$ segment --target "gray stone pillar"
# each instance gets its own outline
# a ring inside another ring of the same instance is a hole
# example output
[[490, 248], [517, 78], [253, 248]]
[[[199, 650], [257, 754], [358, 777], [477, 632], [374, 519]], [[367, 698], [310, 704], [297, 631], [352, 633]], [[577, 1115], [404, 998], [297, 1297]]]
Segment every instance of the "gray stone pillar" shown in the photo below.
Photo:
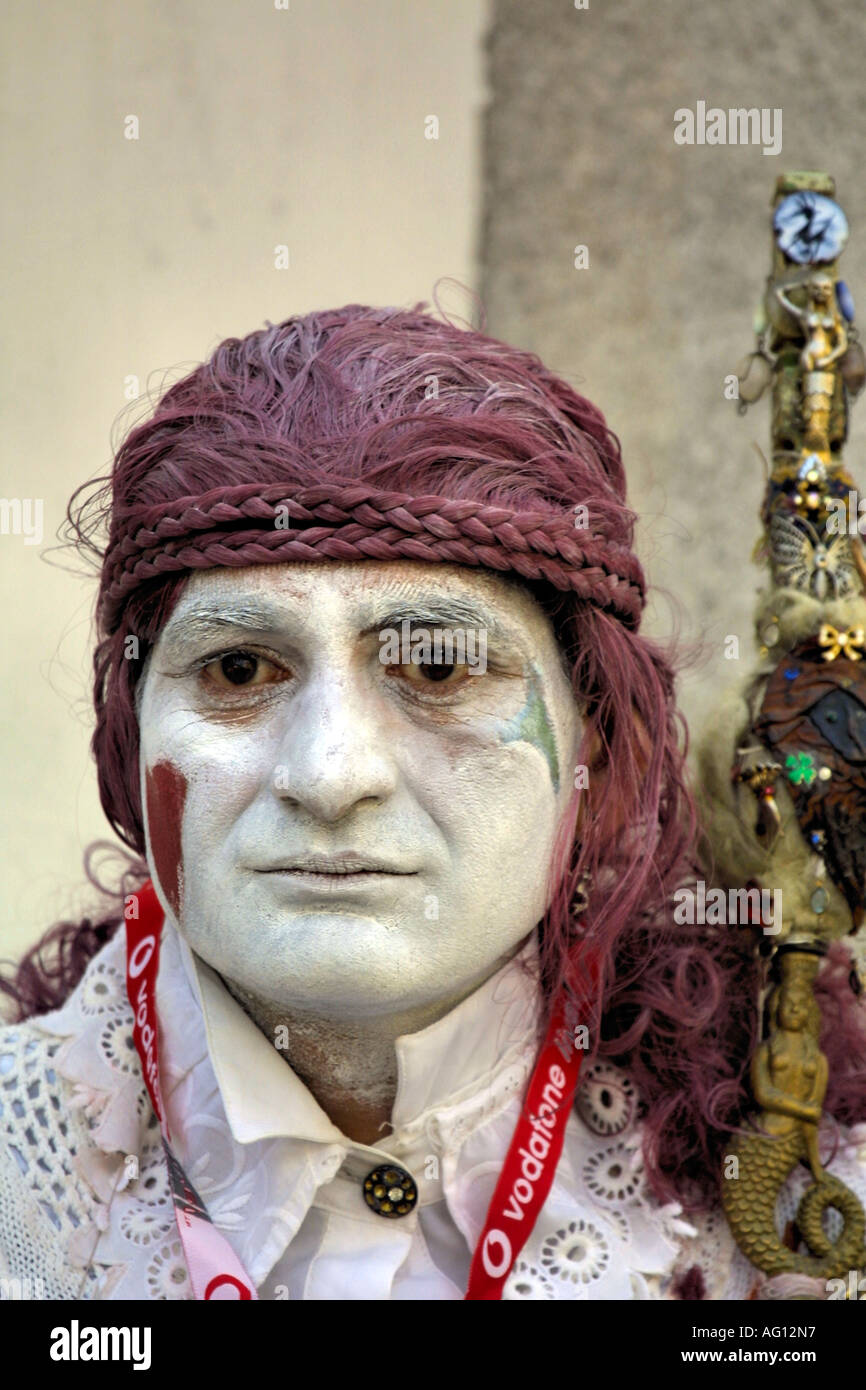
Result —
[[[756, 538], [764, 469], [753, 445], [769, 446], [769, 405], [762, 401], [743, 418], [723, 395], [724, 378], [752, 345], [752, 316], [770, 266], [769, 204], [777, 175], [788, 169], [825, 169], [834, 175], [852, 235], [840, 266], [857, 300], [866, 312], [866, 186], [861, 171], [865, 123], [862, 93], [866, 51], [862, 6], [855, 0], [793, 4], [788, 0], [729, 0], [716, 6], [689, 0], [592, 0], [581, 10], [567, 0], [494, 0], [488, 45], [491, 100], [485, 127], [485, 198], [481, 285], [491, 333], [537, 353], [602, 408], [623, 445], [633, 507], [642, 515], [637, 544], [652, 584], [672, 593], [683, 638], [703, 640], [703, 656], [681, 680], [681, 705], [697, 732], [722, 684], [735, 680], [752, 658], [751, 604], [763, 572], [749, 561]], [[709, 108], [781, 108], [782, 152], [764, 155], [762, 145], [675, 144], [675, 111], [701, 102]], [[860, 402], [845, 455], [850, 470], [866, 491], [866, 404]], [[657, 592], [645, 619], [648, 633], [668, 632], [674, 620], [671, 603]], [[724, 658], [726, 635], [740, 636], [740, 662]], [[574, 269], [574, 247], [587, 246], [590, 265]]]

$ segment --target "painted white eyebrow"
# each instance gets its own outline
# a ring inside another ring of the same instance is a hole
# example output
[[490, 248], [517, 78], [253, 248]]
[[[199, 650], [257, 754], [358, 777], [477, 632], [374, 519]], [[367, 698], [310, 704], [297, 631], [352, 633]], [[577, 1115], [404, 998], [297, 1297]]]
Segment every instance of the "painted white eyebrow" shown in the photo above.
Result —
[[[359, 632], [360, 636], [376, 633], [386, 628], [399, 628], [402, 621], [441, 627], [483, 629], [491, 639], [526, 647], [525, 638], [512, 626], [487, 609], [470, 600], [429, 593], [396, 601], [390, 595], [370, 604], [362, 617], [366, 622]], [[224, 600], [197, 603], [169, 621], [162, 634], [165, 651], [176, 652], [190, 642], [213, 637], [216, 641], [230, 633], [239, 631], [272, 635], [292, 631], [295, 625], [284, 605], [265, 599], [241, 601], [229, 607]]]
[[413, 623], [457, 629], [482, 629], [495, 640], [520, 643], [520, 634], [490, 611], [469, 601], [444, 597], [431, 600], [419, 599], [408, 599], [399, 604], [394, 604], [363, 629], [362, 635], [388, 628], [398, 628], [402, 621], [408, 620]]
[[217, 604], [203, 602], [189, 607], [177, 617], [171, 617], [161, 636], [164, 646], [172, 651], [200, 638], [216, 637], [222, 632], [238, 630], [273, 634], [280, 627], [285, 615], [283, 611], [266, 603], [239, 604], [235, 606], [228, 606], [224, 601]]

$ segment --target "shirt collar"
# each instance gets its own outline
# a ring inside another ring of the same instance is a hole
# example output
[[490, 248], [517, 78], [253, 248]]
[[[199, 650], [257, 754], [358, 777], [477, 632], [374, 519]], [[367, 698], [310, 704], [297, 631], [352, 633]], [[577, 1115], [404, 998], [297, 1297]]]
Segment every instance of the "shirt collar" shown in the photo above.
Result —
[[[160, 964], [160, 1022], [167, 1034], [168, 1054], [175, 1053], [180, 1031], [190, 1038], [189, 1022], [180, 1011], [165, 1006], [180, 974], [201, 1012], [207, 1050], [231, 1130], [237, 1142], [248, 1143], [271, 1137], [286, 1137], [326, 1144], [352, 1144], [318, 1104], [311, 1092], [231, 995], [214, 970], [193, 953], [167, 915]], [[398, 1081], [392, 1120], [395, 1135], [430, 1112], [449, 1106], [482, 1090], [516, 1052], [524, 1052], [534, 1036], [538, 1020], [537, 945], [534, 933], [519, 953], [446, 1015], [422, 1030], [396, 1038]]]

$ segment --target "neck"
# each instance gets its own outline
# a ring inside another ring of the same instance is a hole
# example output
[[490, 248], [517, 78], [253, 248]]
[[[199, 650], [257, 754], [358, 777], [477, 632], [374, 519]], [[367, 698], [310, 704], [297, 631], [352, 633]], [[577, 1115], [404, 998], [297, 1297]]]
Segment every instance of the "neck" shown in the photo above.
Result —
[[390, 1120], [398, 1087], [396, 1043], [398, 1037], [420, 1031], [447, 1014], [501, 968], [507, 958], [516, 954], [524, 943], [520, 942], [507, 956], [496, 961], [484, 976], [450, 997], [397, 1014], [359, 1019], [335, 1018], [294, 1010], [264, 999], [225, 977], [222, 982], [271, 1043], [279, 1039], [279, 1051], [338, 1129], [353, 1141], [372, 1146], [380, 1144], [394, 1131]]

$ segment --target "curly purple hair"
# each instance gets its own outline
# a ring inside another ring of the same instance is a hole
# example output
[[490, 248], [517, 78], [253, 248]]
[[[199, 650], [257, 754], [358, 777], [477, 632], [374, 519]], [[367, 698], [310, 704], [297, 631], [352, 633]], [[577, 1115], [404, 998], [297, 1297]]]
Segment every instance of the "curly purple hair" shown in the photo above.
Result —
[[[364, 485], [417, 498], [428, 494], [561, 521], [582, 504], [593, 521], [587, 539], [634, 577], [633, 514], [628, 508], [620, 446], [598, 410], [533, 356], [482, 334], [433, 319], [422, 303], [409, 310], [357, 306], [303, 315], [221, 343], [208, 360], [165, 392], [150, 419], [131, 430], [117, 451], [111, 475], [75, 494], [68, 511], [75, 541], [100, 560], [102, 580], [95, 659], [95, 753], [102, 804], [112, 827], [137, 857], [144, 853], [135, 692], [144, 663], [194, 564], [246, 564], [257, 542], [243, 509], [220, 529], [207, 511], [192, 549], [159, 529], [155, 517], [187, 515], [218, 489], [246, 498], [279, 487], [290, 498], [311, 487], [334, 491]], [[621, 591], [599, 563], [578, 589], [552, 582], [544, 567], [508, 579], [523, 584], [549, 614], [586, 719], [581, 761], [606, 770], [589, 788], [582, 834], [562, 832], [551, 867], [550, 905], [539, 927], [545, 1012], [562, 983], [573, 979], [582, 942], [592, 941], [601, 968], [592, 1009], [594, 1052], [627, 1067], [643, 1099], [648, 1172], [659, 1196], [696, 1204], [715, 1196], [726, 1134], [742, 1120], [747, 1100], [745, 1076], [758, 1033], [757, 1005], [762, 969], [749, 932], [676, 926], [671, 906], [674, 889], [695, 876], [696, 809], [685, 773], [688, 733], [674, 703], [674, 649], [642, 636], [607, 597]], [[56, 1008], [122, 918], [117, 897], [95, 921], [59, 924], [21, 963], [12, 983], [0, 982], [24, 1016]], [[832, 1078], [827, 1107], [841, 1119], [862, 1118], [864, 1038], [854, 1048], [841, 986], [822, 991]], [[577, 887], [587, 873], [593, 886], [589, 910], [578, 918], [572, 912]], [[139, 857], [129, 867], [125, 890], [148, 872]], [[855, 1104], [849, 1085], [855, 1053], [862, 1069]], [[123, 659], [129, 634], [138, 637], [137, 658]], [[467, 563], [498, 563], [466, 551]], [[95, 538], [108, 521], [108, 547]]]

